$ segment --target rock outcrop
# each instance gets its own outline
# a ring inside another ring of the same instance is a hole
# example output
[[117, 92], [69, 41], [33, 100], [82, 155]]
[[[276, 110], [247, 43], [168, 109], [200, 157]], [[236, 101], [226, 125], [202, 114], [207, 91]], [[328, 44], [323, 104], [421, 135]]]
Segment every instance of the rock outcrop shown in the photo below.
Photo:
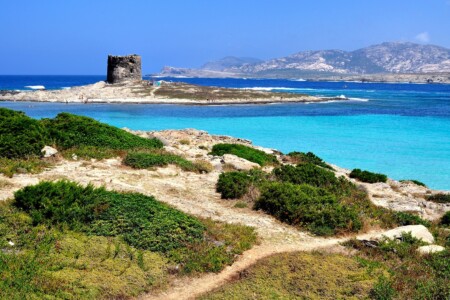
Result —
[[122, 56], [116, 56], [110, 55], [108, 56], [107, 77], [107, 82], [112, 84], [117, 83], [128, 81], [138, 80], [138, 81], [142, 80], [141, 56], [137, 55], [133, 54], [134, 55]]

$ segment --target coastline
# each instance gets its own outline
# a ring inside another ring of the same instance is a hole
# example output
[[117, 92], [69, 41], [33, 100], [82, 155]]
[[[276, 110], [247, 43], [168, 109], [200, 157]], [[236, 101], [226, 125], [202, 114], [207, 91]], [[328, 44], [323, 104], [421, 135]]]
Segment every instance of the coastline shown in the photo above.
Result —
[[174, 83], [164, 82], [160, 85], [156, 86], [151, 85], [146, 81], [137, 81], [118, 84], [107, 84], [104, 82], [98, 82], [94, 84], [59, 90], [14, 91], [1, 91], [0, 96], [0, 101], [45, 102], [74, 103], [115, 103], [138, 104], [168, 104], [191, 105], [222, 105], [292, 103], [306, 103], [336, 101], [344, 101], [349, 99], [339, 97], [333, 98], [322, 98], [308, 95], [254, 90], [245, 90], [226, 88], [200, 86], [178, 82]]

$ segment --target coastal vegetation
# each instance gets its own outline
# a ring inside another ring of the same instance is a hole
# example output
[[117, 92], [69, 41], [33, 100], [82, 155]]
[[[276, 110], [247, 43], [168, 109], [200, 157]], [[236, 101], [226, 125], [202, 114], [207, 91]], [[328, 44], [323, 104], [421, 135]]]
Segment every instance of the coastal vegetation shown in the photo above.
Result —
[[354, 178], [360, 181], [368, 183], [386, 182], [387, 180], [387, 176], [383, 174], [378, 173], [374, 173], [369, 171], [358, 169], [353, 169], [350, 174], [350, 178]]
[[296, 164], [308, 163], [328, 169], [333, 170], [333, 168], [325, 162], [322, 159], [311, 152], [306, 152], [308, 153], [294, 151], [287, 154], [287, 156], [291, 158], [292, 162]]
[[217, 192], [221, 193], [222, 199], [234, 199], [245, 198], [253, 202], [253, 209], [262, 210], [282, 221], [297, 227], [304, 228], [317, 235], [333, 235], [354, 232], [374, 226], [390, 227], [399, 223], [421, 224], [421, 219], [414, 215], [406, 214], [397, 216], [394, 212], [378, 207], [371, 203], [366, 193], [343, 177], [336, 177], [332, 171], [307, 162], [302, 162], [295, 166], [285, 165], [274, 168], [270, 174], [260, 170], [224, 172], [220, 175], [216, 187]]
[[426, 254], [421, 254], [417, 249], [425, 243], [411, 236], [412, 235], [404, 232], [400, 239], [392, 240], [386, 238], [378, 242], [375, 247], [369, 247], [365, 245], [363, 241], [353, 239], [345, 243], [347, 247], [358, 250], [357, 258], [362, 264], [373, 267], [377, 267], [382, 266], [388, 270], [390, 276], [379, 276], [376, 284], [370, 294], [372, 299], [447, 299], [450, 294], [450, 265], [448, 264], [450, 257], [449, 240], [449, 232], [438, 228], [433, 232], [437, 238], [445, 247], [445, 251]]
[[295, 252], [291, 253], [275, 254], [258, 262], [249, 268], [241, 272], [238, 278], [218, 289], [200, 298], [203, 300], [224, 299], [329, 299], [367, 299], [377, 282], [377, 277], [388, 274], [381, 265], [362, 264], [358, 259], [337, 254]]
[[146, 169], [154, 167], [159, 167], [166, 166], [172, 164], [179, 166], [182, 170], [189, 171], [200, 173], [207, 173], [211, 171], [212, 167], [208, 163], [200, 161], [196, 162], [192, 162], [180, 156], [167, 153], [160, 151], [158, 152], [131, 152], [126, 155], [123, 161], [124, 164], [133, 168], [138, 169]]
[[258, 164], [261, 166], [272, 165], [277, 165], [278, 161], [274, 155], [268, 154], [263, 151], [247, 146], [239, 144], [230, 144], [224, 143], [222, 144], [218, 144], [214, 145], [210, 154], [212, 155], [221, 156], [225, 154], [232, 154]]
[[41, 122], [48, 131], [50, 140], [61, 150], [83, 146], [88, 146], [112, 149], [121, 150], [126, 150], [140, 148], [154, 149], [163, 147], [162, 142], [156, 139], [145, 139], [120, 129], [97, 121], [91, 118], [65, 113], [61, 113], [52, 119], [43, 119]]
[[427, 200], [438, 203], [450, 203], [450, 194], [438, 193], [436, 194], [434, 194], [427, 197]]
[[409, 180], [401, 180], [399, 181], [403, 183], [407, 182], [411, 182], [417, 185], [421, 186], [426, 187], [426, 184], [418, 180], [414, 180], [413, 179]]
[[202, 272], [216, 272], [234, 261], [236, 255], [250, 248], [257, 241], [253, 229], [244, 226], [219, 223], [206, 219], [194, 218], [159, 202], [155, 198], [135, 193], [120, 193], [90, 186], [83, 186], [67, 181], [53, 182], [43, 182], [17, 191], [13, 200], [0, 203], [0, 271], [2, 278], [0, 285], [0, 297], [5, 299], [58, 297], [91, 298], [126, 298], [157, 288], [163, 288], [169, 278], [169, 273], [178, 275]]

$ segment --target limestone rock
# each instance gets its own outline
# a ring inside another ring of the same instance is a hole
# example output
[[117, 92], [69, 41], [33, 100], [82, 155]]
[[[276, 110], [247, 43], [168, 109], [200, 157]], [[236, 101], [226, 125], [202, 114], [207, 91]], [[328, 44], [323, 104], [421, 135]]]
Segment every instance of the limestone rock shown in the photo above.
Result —
[[421, 254], [429, 254], [444, 251], [445, 249], [444, 247], [437, 245], [425, 245], [427, 246], [422, 246], [417, 249], [417, 251]]
[[434, 238], [433, 236], [424, 225], [409, 225], [407, 226], [403, 226], [387, 231], [382, 234], [376, 235], [371, 238], [376, 240], [385, 237], [389, 239], [396, 239], [401, 237], [403, 232], [410, 233], [414, 237], [418, 239], [420, 239], [424, 242], [431, 244], [434, 243]]
[[247, 160], [231, 154], [224, 154], [223, 157], [223, 163], [232, 165], [235, 169], [240, 170], [250, 170], [254, 168], [258, 168], [260, 167], [258, 164], [251, 162]]
[[57, 154], [59, 152], [54, 148], [49, 146], [45, 146], [41, 151], [41, 154], [42, 152], [44, 158], [52, 157], [53, 156]]

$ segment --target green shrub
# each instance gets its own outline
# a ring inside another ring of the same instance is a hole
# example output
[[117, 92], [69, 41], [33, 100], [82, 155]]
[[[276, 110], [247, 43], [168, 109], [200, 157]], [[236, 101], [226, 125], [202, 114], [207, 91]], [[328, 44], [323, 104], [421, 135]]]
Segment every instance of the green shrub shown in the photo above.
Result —
[[221, 194], [221, 199], [236, 199], [240, 198], [245, 195], [248, 191], [251, 184], [251, 178], [248, 174], [241, 172], [226, 172], [220, 174], [216, 187], [216, 191]]
[[443, 216], [441, 219], [440, 224], [444, 225], [445, 226], [450, 226], [450, 211], [447, 211]]
[[10, 158], [25, 158], [31, 156], [41, 156], [41, 150], [45, 145], [47, 141], [47, 133], [44, 127], [38, 121], [28, 117], [23, 112], [15, 111], [4, 108], [0, 108], [0, 157]]
[[363, 182], [372, 183], [382, 182], [386, 182], [387, 180], [387, 176], [383, 174], [377, 173], [375, 173], [359, 169], [353, 169], [350, 174], [350, 178], [355, 178]]
[[324, 169], [320, 167], [314, 165], [310, 163], [306, 163], [295, 166], [289, 165], [284, 165], [280, 167], [273, 170], [273, 174], [274, 174], [277, 180], [284, 182], [289, 182], [295, 184], [308, 184], [317, 187], [330, 188], [338, 184], [338, 180], [335, 176], [333, 172]]
[[450, 194], [438, 193], [437, 194], [431, 195], [427, 197], [427, 200], [438, 203], [450, 203]]
[[371, 299], [380, 300], [391, 300], [395, 296], [396, 292], [392, 285], [392, 282], [387, 278], [383, 275], [378, 278], [378, 280], [371, 291], [370, 292]]
[[162, 142], [156, 139], [148, 139], [140, 137], [120, 129], [97, 121], [91, 118], [64, 113], [60, 113], [53, 119], [45, 119], [40, 122], [48, 129], [50, 137], [60, 149], [68, 149], [73, 147], [90, 146], [100, 147], [120, 150], [124, 150], [136, 148], [163, 148]]
[[187, 171], [193, 171], [200, 172], [207, 171], [204, 165], [200, 164], [196, 164], [192, 162], [187, 160], [180, 156], [166, 153], [160, 153], [138, 152], [129, 152], [122, 162], [126, 165], [136, 169], [145, 169], [153, 167], [157, 167], [166, 166], [170, 164], [174, 164]]
[[356, 231], [362, 228], [362, 224], [354, 207], [341, 205], [336, 199], [336, 197], [325, 190], [308, 185], [296, 185], [289, 183], [284, 183], [272, 182], [263, 186], [261, 190], [261, 195], [255, 203], [255, 209], [260, 209], [274, 216], [281, 221], [294, 225], [304, 226], [314, 233], [320, 235], [328, 235], [343, 232]]
[[417, 185], [421, 186], [426, 187], [426, 186], [423, 182], [416, 180], [400, 180], [400, 182], [411, 182]]
[[45, 168], [50, 166], [50, 163], [44, 160], [42, 160], [37, 157], [32, 157], [20, 159], [12, 159], [0, 157], [0, 173], [4, 174], [5, 176], [10, 177], [17, 173], [37, 173], [41, 171]]
[[294, 159], [297, 163], [308, 163], [332, 170], [334, 169], [322, 160], [322, 159], [311, 152], [306, 152], [308, 153], [294, 151], [287, 154], [289, 156]]
[[278, 164], [278, 161], [274, 155], [271, 155], [259, 150], [244, 145], [238, 144], [217, 144], [214, 145], [210, 154], [212, 155], [221, 156], [225, 154], [232, 154], [258, 164], [261, 166], [270, 165], [274, 165]]
[[416, 215], [410, 213], [404, 212], [394, 212], [393, 215], [394, 219], [398, 226], [415, 225], [423, 225], [427, 227], [431, 227], [431, 222], [427, 221]]
[[108, 191], [102, 188], [95, 188], [91, 186], [83, 187], [75, 183], [64, 181], [58, 182], [42, 182], [37, 185], [25, 187], [15, 193], [15, 206], [29, 213], [34, 224], [41, 224], [66, 226], [70, 229], [96, 235], [109, 236], [120, 236], [128, 243], [134, 247], [147, 250], [163, 252], [182, 247], [187, 244], [202, 240], [205, 227], [197, 220], [163, 204], [151, 197], [133, 193], [120, 193]]

